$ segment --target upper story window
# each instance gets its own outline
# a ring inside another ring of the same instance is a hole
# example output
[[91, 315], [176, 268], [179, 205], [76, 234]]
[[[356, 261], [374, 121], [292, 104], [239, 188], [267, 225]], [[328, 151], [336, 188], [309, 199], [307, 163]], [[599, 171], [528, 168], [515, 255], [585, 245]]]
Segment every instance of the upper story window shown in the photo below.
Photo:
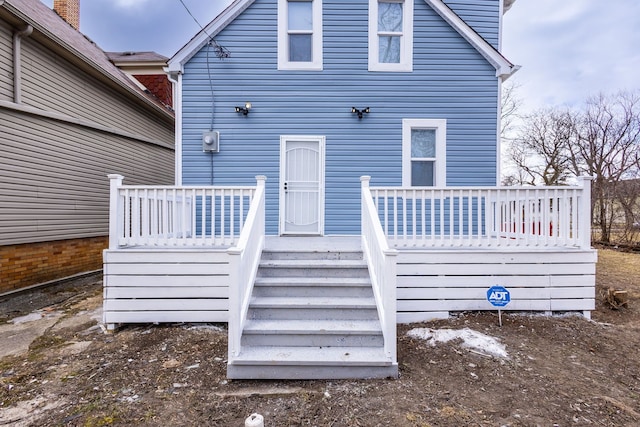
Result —
[[369, 71], [396, 71], [405, 72], [412, 71], [413, 65], [413, 0], [369, 0]]
[[322, 54], [322, 0], [278, 0], [278, 70], [322, 70], [323, 63]]
[[403, 124], [403, 167], [402, 171], [403, 186], [446, 186], [446, 119], [404, 119]]

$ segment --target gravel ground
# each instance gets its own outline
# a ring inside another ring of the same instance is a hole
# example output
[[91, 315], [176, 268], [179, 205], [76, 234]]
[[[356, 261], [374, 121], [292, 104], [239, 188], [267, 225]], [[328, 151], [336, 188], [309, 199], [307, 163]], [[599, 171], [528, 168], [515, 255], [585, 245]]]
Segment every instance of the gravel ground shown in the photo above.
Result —
[[[102, 293], [100, 277], [88, 277], [43, 290], [0, 299], [0, 337], [5, 348], [8, 341], [1, 331], [19, 327], [7, 321], [33, 313], [52, 323], [19, 354], [0, 357], [0, 426], [183, 426], [244, 426], [244, 419], [254, 412], [264, 415], [267, 426], [640, 426], [640, 308], [640, 255], [600, 249], [597, 278], [599, 295], [604, 286], [628, 290], [631, 299], [628, 309], [611, 310], [599, 299], [591, 322], [577, 316], [550, 317], [504, 314], [501, 328], [495, 313], [460, 313], [447, 320], [398, 326], [400, 379], [327, 381], [231, 381], [226, 379], [226, 325], [147, 325], [125, 326], [113, 334], [105, 334], [96, 321], [100, 314]], [[467, 328], [494, 338], [505, 347], [508, 357], [490, 356], [465, 346], [463, 340], [435, 343], [406, 335], [409, 330], [417, 328], [461, 330]]]

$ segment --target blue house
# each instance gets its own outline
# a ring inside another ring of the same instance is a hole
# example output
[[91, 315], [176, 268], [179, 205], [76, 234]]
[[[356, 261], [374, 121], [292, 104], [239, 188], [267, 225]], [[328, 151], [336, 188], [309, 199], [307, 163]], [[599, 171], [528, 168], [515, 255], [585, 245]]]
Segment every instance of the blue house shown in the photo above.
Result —
[[111, 241], [105, 256], [105, 323], [112, 327], [121, 322], [224, 321], [229, 323], [229, 376], [233, 378], [331, 378], [397, 376], [396, 323], [447, 317], [451, 311], [492, 309], [485, 291], [495, 284], [509, 288], [512, 300], [506, 310], [581, 311], [587, 316], [594, 307], [595, 253], [589, 246], [589, 179], [581, 180], [581, 187], [499, 188], [500, 87], [518, 69], [500, 53], [502, 16], [513, 2], [500, 0], [236, 0], [170, 59], [167, 71], [176, 84], [176, 187], [122, 186], [123, 176], [111, 175]]
[[[518, 69], [499, 53], [503, 5], [501, 0], [411, 1], [257, 1], [236, 1], [173, 57], [168, 65], [181, 90], [177, 112], [181, 119], [177, 171], [183, 185], [225, 185], [252, 184], [256, 174], [267, 175], [267, 234], [359, 235], [360, 176], [371, 175], [376, 185], [496, 186], [498, 179], [498, 136], [501, 82]], [[219, 133], [219, 152], [203, 152], [202, 134], [212, 130]], [[248, 113], [236, 112], [235, 106], [243, 107], [247, 101], [252, 105]], [[220, 45], [231, 54], [220, 60]]]

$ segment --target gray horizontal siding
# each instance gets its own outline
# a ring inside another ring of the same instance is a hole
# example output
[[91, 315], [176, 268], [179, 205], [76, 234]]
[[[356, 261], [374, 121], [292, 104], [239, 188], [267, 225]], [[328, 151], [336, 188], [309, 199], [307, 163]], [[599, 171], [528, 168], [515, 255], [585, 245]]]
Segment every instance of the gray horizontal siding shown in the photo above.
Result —
[[499, 46], [499, 31], [500, 9], [500, 3], [504, 0], [444, 0], [445, 3], [459, 16], [486, 40], [496, 48]]
[[[368, 73], [367, 54], [368, 1], [324, 0], [324, 70], [320, 72], [277, 71], [276, 0], [258, 0], [218, 36], [217, 41], [231, 51], [231, 59], [220, 60], [210, 51], [207, 68], [206, 47], [186, 64], [183, 86], [183, 183], [201, 184], [213, 182], [218, 185], [233, 184], [252, 184], [256, 174], [267, 174], [267, 226], [269, 233], [277, 233], [280, 135], [326, 135], [326, 234], [354, 234], [359, 232], [360, 175], [372, 175], [372, 185], [401, 185], [401, 143], [403, 118], [447, 118], [447, 185], [494, 185], [496, 181], [496, 123], [498, 99], [495, 71], [484, 58], [423, 1], [415, 3], [414, 73]], [[201, 131], [209, 129], [212, 113], [215, 129], [221, 132], [221, 152], [213, 155], [201, 152]], [[253, 102], [253, 109], [247, 117], [234, 113], [234, 107], [246, 101]], [[371, 113], [360, 120], [350, 112], [351, 107], [371, 107]], [[215, 104], [212, 112], [210, 73], [215, 97]]]
[[13, 100], [13, 81], [12, 58], [12, 30], [5, 21], [0, 20], [0, 100], [10, 101]]
[[106, 175], [110, 173], [119, 173], [125, 176], [127, 184], [173, 184], [173, 150], [78, 126], [0, 107], [0, 224], [0, 245], [108, 235], [109, 182]]
[[130, 99], [126, 98], [96, 79], [85, 73], [69, 62], [49, 51], [30, 36], [22, 41], [22, 99], [24, 104], [42, 109], [61, 113], [74, 117], [92, 121], [106, 126], [151, 138], [167, 143], [173, 143], [173, 123], [166, 119], [160, 119], [158, 115], [136, 104]]

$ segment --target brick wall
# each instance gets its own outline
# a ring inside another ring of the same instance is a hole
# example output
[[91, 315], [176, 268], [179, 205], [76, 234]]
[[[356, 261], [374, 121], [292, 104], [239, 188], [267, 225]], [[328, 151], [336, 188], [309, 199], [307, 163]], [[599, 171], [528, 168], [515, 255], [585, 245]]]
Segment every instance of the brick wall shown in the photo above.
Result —
[[169, 107], [173, 107], [172, 96], [172, 87], [171, 83], [166, 75], [143, 75], [137, 74], [133, 76], [150, 91], [155, 96], [163, 103]]
[[80, 0], [54, 0], [53, 7], [54, 11], [75, 29], [79, 31], [80, 5]]
[[0, 246], [0, 294], [6, 292], [88, 271], [102, 269], [102, 250], [108, 246], [108, 237], [95, 237], [95, 238], [75, 239], [27, 244]]

